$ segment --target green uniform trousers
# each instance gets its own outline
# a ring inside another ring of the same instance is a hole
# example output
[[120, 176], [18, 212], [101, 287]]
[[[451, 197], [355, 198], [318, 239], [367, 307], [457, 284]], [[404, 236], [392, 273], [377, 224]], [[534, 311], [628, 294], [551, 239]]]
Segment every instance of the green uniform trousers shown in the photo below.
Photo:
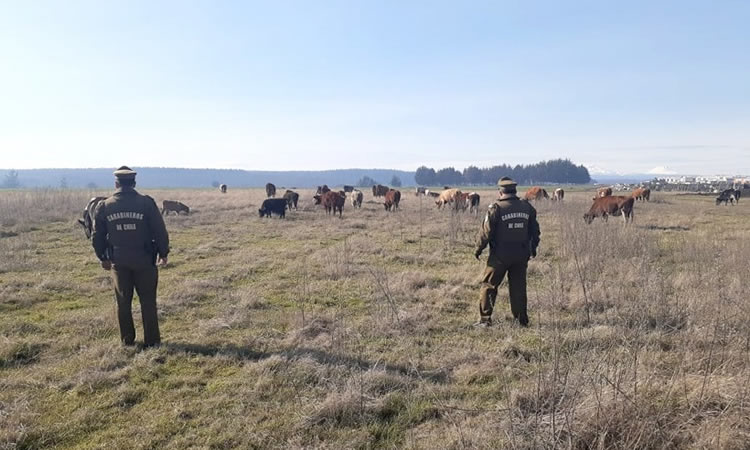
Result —
[[160, 343], [160, 334], [158, 322], [156, 298], [158, 281], [158, 269], [154, 266], [129, 267], [122, 265], [113, 265], [112, 268], [121, 340], [125, 345], [132, 345], [135, 340], [135, 331], [132, 313], [132, 304], [134, 289], [137, 292], [140, 304], [144, 331], [144, 346], [152, 346]]
[[480, 291], [480, 315], [481, 321], [488, 321], [492, 314], [497, 294], [497, 290], [507, 273], [511, 310], [513, 316], [520, 324], [524, 326], [528, 324], [527, 306], [527, 292], [526, 279], [528, 262], [524, 261], [511, 264], [501, 263], [496, 263], [492, 265], [487, 265], [484, 271], [482, 283]]

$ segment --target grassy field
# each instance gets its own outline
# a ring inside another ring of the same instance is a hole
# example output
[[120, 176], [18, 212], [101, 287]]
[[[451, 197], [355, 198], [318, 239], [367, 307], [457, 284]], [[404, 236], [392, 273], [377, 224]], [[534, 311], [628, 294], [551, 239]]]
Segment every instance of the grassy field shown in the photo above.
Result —
[[[265, 194], [260, 190], [230, 190], [229, 194], [200, 190], [144, 191], [158, 200], [180, 200], [192, 207], [192, 215], [166, 218], [172, 241], [170, 263], [160, 274], [159, 305], [163, 346], [145, 350], [120, 347], [111, 284], [75, 220], [93, 192], [73, 191], [0, 192], [0, 448], [605, 448], [748, 448], [750, 440], [750, 301], [747, 294], [750, 277], [750, 198], [735, 207], [714, 206], [712, 198], [654, 193], [650, 204], [636, 204], [634, 225], [625, 227], [620, 219], [586, 225], [581, 217], [590, 204], [592, 192], [571, 192], [564, 204], [538, 203], [543, 242], [529, 269], [530, 329], [520, 328], [502, 319], [508, 312], [506, 286], [501, 287], [494, 328], [477, 330], [479, 278], [483, 264], [473, 259], [473, 243], [482, 217], [436, 210], [429, 200], [405, 190], [400, 211], [390, 214], [366, 192], [362, 210], [345, 207], [343, 219], [331, 218], [311, 202], [312, 191], [301, 190], [300, 209], [283, 219], [260, 219], [256, 211]], [[482, 212], [496, 192], [482, 190]], [[134, 310], [140, 341], [140, 315], [136, 300]]]

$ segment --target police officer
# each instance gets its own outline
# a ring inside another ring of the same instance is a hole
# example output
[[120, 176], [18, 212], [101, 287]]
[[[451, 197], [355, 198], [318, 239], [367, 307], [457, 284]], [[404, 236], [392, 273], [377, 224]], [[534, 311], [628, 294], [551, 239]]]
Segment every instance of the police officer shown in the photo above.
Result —
[[480, 293], [480, 320], [475, 326], [490, 326], [492, 322], [491, 318], [499, 286], [507, 272], [511, 309], [514, 318], [521, 326], [528, 326], [526, 279], [528, 259], [536, 256], [536, 250], [540, 240], [540, 232], [535, 209], [529, 202], [519, 199], [516, 193], [516, 183], [508, 177], [502, 177], [498, 183], [501, 195], [489, 208], [482, 224], [475, 254], [478, 260], [482, 252], [489, 243], [490, 253], [484, 273]]
[[159, 265], [166, 265], [169, 248], [168, 234], [161, 214], [152, 198], [138, 193], [134, 188], [136, 172], [126, 166], [122, 166], [114, 172], [116, 189], [115, 194], [99, 204], [95, 211], [95, 223], [92, 239], [92, 244], [104, 270], [111, 270], [115, 291], [121, 340], [124, 345], [133, 345], [135, 340], [135, 331], [131, 309], [134, 289], [137, 293], [141, 307], [144, 332], [144, 346], [149, 347], [161, 344], [157, 313], [156, 296], [158, 283], [157, 256]]

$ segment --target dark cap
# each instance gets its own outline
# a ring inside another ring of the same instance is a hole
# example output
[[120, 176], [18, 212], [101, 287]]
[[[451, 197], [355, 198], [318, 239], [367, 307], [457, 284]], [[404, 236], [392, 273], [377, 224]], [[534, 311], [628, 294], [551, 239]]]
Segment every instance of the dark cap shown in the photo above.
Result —
[[513, 186], [513, 187], [517, 185], [517, 183], [510, 178], [508, 177], [503, 177], [498, 181], [497, 185], [500, 187], [509, 187]]
[[116, 178], [122, 180], [134, 179], [137, 173], [126, 166], [121, 166], [113, 173]]

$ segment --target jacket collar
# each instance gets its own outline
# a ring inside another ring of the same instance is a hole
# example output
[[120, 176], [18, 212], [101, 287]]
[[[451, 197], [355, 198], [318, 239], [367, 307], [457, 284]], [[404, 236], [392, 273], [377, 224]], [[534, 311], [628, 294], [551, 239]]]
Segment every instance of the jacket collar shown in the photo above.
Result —
[[135, 189], [131, 187], [120, 187], [115, 190], [115, 194], [130, 194], [137, 193]]
[[513, 199], [518, 199], [518, 198], [517, 194], [511, 194], [503, 193], [505, 194], [501, 194], [498, 198], [499, 201], [501, 201]]

